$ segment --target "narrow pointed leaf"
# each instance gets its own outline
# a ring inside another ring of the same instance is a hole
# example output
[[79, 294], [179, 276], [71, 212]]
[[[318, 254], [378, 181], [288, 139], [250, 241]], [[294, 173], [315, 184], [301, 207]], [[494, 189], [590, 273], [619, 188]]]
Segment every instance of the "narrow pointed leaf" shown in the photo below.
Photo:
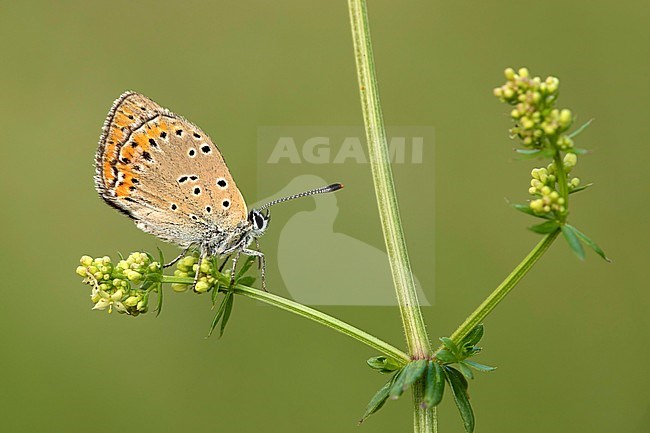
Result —
[[236, 274], [235, 279], [235, 281], [239, 280], [250, 268], [256, 258], [255, 256], [249, 256], [243, 265]]
[[582, 125], [577, 129], [568, 135], [569, 138], [572, 138], [578, 135], [582, 132], [591, 124], [594, 119], [591, 119]]
[[389, 395], [389, 391], [398, 373], [396, 373], [393, 377], [386, 382], [383, 386], [372, 398], [368, 404], [365, 412], [363, 416], [359, 422], [359, 424], [363, 423], [369, 416], [377, 412], [383, 406], [387, 399]]
[[482, 323], [480, 323], [473, 328], [463, 340], [463, 345], [468, 345], [474, 346], [479, 343], [482, 338], [484, 334], [484, 327]]
[[245, 276], [241, 278], [240, 278], [237, 280], [236, 281], [237, 284], [241, 284], [241, 285], [250, 287], [255, 281], [255, 277], [251, 276]]
[[226, 305], [228, 299], [228, 295], [226, 295], [222, 300], [214, 317], [211, 323], [209, 332], [206, 338], [211, 336], [219, 321], [224, 313]]
[[423, 403], [428, 409], [438, 405], [441, 401], [444, 393], [445, 381], [445, 377], [442, 366], [436, 362], [432, 361], [429, 361], [426, 374], [425, 385], [425, 394]]
[[533, 211], [530, 207], [529, 205], [521, 204], [511, 204], [512, 207], [517, 210], [521, 212], [538, 218], [547, 219], [552, 219], [553, 217], [552, 215], [548, 213], [544, 214], [538, 214]]
[[441, 349], [436, 353], [435, 357], [439, 360], [444, 363], [453, 363], [458, 361], [456, 357], [450, 352], [446, 349]]
[[389, 390], [389, 395], [391, 399], [395, 399], [399, 398], [404, 391], [404, 370], [406, 369], [406, 365], [405, 367], [401, 369], [397, 372], [395, 377]]
[[466, 360], [464, 363], [475, 369], [479, 371], [486, 372], [488, 372], [496, 370], [496, 367], [494, 367], [482, 364], [473, 361]]
[[582, 246], [573, 226], [566, 224], [561, 227], [562, 232], [570, 247], [572, 249], [579, 259], [584, 260], [585, 256], [584, 248]]
[[574, 153], [578, 155], [583, 155], [589, 153], [589, 151], [585, 149], [577, 148], [573, 148], [572, 151], [572, 153]]
[[612, 262], [606, 255], [602, 249], [593, 241], [587, 236], [576, 228], [567, 224], [567, 226], [570, 226], [578, 237], [580, 239], [591, 248], [607, 262]]
[[542, 151], [538, 149], [520, 149], [518, 148], [514, 150], [518, 153], [518, 154], [517, 160], [528, 160], [530, 159], [542, 157], [543, 155]]
[[457, 364], [460, 372], [468, 379], [474, 379], [474, 375], [472, 371], [469, 367], [470, 366], [466, 365], [464, 361]]
[[211, 293], [212, 307], [213, 309], [215, 305], [218, 297], [220, 286], [221, 288], [221, 284], [218, 279]]
[[475, 426], [475, 419], [467, 391], [467, 382], [464, 376], [459, 371], [449, 367], [444, 368], [446, 378], [450, 386], [451, 391], [462, 418], [465, 430], [468, 433], [472, 433]]
[[554, 232], [559, 228], [559, 224], [555, 221], [546, 221], [546, 222], [529, 227], [529, 231], [530, 230], [536, 233], [543, 234], [548, 234]]
[[395, 371], [401, 368], [401, 364], [396, 360], [390, 357], [384, 356], [379, 356], [373, 357], [367, 360], [367, 364], [372, 368], [379, 371], [379, 372], [384, 373]]
[[223, 317], [221, 321], [220, 333], [220, 337], [223, 336], [224, 331], [231, 314], [235, 296], [234, 296], [233, 292], [229, 292], [226, 296], [227, 300], [226, 299], [226, 304], [224, 310]]
[[428, 359], [419, 359], [408, 364], [404, 369], [403, 376], [404, 374], [403, 388], [403, 392], [411, 386], [419, 379], [423, 376], [428, 364]]
[[454, 341], [447, 337], [441, 337], [440, 340], [443, 344], [451, 353], [457, 357], [462, 354], [458, 346]]
[[584, 190], [592, 186], [593, 184], [594, 183], [590, 183], [583, 186], [577, 187], [569, 191], [569, 194], [573, 194]]
[[156, 313], [156, 317], [158, 317], [162, 310], [163, 304], [163, 292], [162, 283], [157, 283], [156, 291], [157, 293], [157, 302]]

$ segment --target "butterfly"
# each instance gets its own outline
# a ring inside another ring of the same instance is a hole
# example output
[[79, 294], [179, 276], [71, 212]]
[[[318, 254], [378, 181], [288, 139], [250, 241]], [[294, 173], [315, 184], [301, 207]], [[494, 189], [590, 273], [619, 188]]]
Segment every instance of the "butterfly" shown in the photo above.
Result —
[[[170, 266], [184, 256], [191, 247], [198, 247], [201, 261], [207, 257], [232, 257], [231, 285], [234, 281], [235, 267], [240, 254], [257, 257], [261, 269], [262, 287], [265, 291], [265, 256], [259, 249], [258, 239], [266, 232], [270, 219], [269, 206], [296, 198], [336, 191], [344, 187], [340, 182], [272, 201], [259, 208], [248, 211], [246, 203], [235, 183], [218, 147], [198, 126], [162, 107], [142, 94], [129, 91], [122, 94], [113, 104], [104, 123], [95, 160], [95, 186], [101, 198], [108, 204], [133, 219], [138, 228], [163, 240], [178, 245], [184, 249], [180, 256], [164, 266]], [[257, 249], [249, 248], [254, 241]], [[199, 276], [197, 271], [194, 284]]]

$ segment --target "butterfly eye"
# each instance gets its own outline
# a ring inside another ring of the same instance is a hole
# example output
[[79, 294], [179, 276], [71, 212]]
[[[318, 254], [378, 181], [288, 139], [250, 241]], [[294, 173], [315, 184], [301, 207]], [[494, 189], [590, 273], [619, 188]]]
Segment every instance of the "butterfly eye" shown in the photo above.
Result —
[[249, 217], [249, 221], [253, 224], [253, 230], [256, 232], [263, 233], [266, 229], [268, 225], [269, 218], [261, 213], [260, 211], [253, 209], [250, 213]]

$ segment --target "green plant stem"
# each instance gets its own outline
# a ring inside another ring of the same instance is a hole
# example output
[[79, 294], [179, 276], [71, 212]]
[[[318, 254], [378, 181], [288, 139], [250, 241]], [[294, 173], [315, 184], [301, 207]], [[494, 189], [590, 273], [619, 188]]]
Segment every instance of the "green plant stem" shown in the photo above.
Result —
[[[532, 267], [543, 255], [549, 248], [560, 232], [559, 229], [544, 237], [502, 283], [493, 291], [450, 337], [455, 343], [460, 344], [463, 338], [477, 325], [483, 321], [529, 271]], [[441, 350], [444, 346], [440, 346], [437, 350]]]
[[[403, 233], [391, 168], [385, 130], [379, 97], [365, 0], [349, 0], [348, 2], [360, 95], [369, 152], [369, 157], [382, 228], [404, 330], [410, 355], [417, 359], [432, 356], [431, 348], [418, 300]], [[423, 392], [422, 385], [417, 385], [413, 388], [414, 408], [414, 432], [419, 433], [433, 432], [436, 424], [436, 413], [431, 409], [423, 408], [420, 404]]]
[[391, 168], [375, 72], [365, 0], [348, 0], [362, 108], [369, 151], [369, 156], [382, 227], [394, 283], [409, 351], [414, 358], [423, 358], [431, 355], [431, 349], [418, 301], [402, 228]]
[[[564, 165], [563, 159], [559, 150], [556, 150], [553, 158], [556, 168], [556, 172], [557, 182], [559, 187], [559, 191], [562, 198], [564, 198], [564, 206], [568, 211], [569, 201], [569, 191], [567, 179], [567, 174], [565, 170]], [[568, 212], [563, 212], [561, 224], [565, 222], [568, 215]]]
[[424, 398], [425, 390], [425, 382], [420, 378], [413, 386], [413, 404], [422, 410], [414, 410], [414, 433], [427, 433], [431, 432], [436, 433], [438, 432], [437, 423], [437, 406], [427, 410], [420, 407], [421, 404]]
[[[406, 353], [376, 337], [345, 322], [314, 309], [285, 298], [264, 291], [237, 284], [234, 288], [234, 293], [269, 304], [319, 323], [350, 337], [351, 337], [395, 359], [404, 365], [410, 361], [410, 357]], [[193, 278], [186, 277], [163, 276], [161, 282], [168, 283], [193, 284]]]

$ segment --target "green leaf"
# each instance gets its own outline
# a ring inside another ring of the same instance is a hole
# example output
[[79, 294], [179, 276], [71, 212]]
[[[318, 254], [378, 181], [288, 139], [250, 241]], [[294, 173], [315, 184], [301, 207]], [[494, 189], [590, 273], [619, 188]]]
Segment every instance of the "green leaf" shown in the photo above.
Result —
[[229, 296], [233, 292], [228, 292], [224, 297], [221, 302], [215, 315], [211, 323], [210, 329], [208, 334], [206, 338], [211, 336], [218, 323], [225, 311], [226, 305], [228, 301]]
[[607, 262], [612, 262], [606, 255], [602, 249], [593, 241], [590, 238], [573, 226], [566, 224], [568, 226], [572, 228], [572, 229], [578, 237], [580, 239], [587, 245], [591, 248]]
[[555, 221], [547, 221], [543, 223], [542, 223], [529, 227], [529, 231], [530, 230], [536, 233], [543, 234], [547, 234], [555, 232], [559, 227], [559, 224]]
[[482, 323], [480, 323], [473, 328], [463, 340], [463, 345], [469, 345], [474, 346], [479, 343], [482, 338], [484, 334], [484, 327]]
[[444, 393], [445, 381], [445, 374], [441, 365], [434, 361], [429, 361], [425, 381], [425, 394], [423, 402], [425, 407], [430, 408], [438, 405], [441, 401]]
[[404, 383], [404, 373], [406, 366], [397, 372], [395, 376], [392, 384], [389, 390], [389, 395], [391, 399], [397, 399], [403, 393], [404, 389], [403, 385]]
[[583, 155], [588, 153], [589, 151], [585, 149], [578, 148], [575, 148], [571, 149], [571, 152], [576, 154], [579, 155]]
[[516, 159], [521, 161], [526, 160], [534, 159], [536, 158], [540, 158], [544, 156], [543, 152], [539, 149], [521, 149], [517, 148], [514, 150], [518, 153], [518, 157]]
[[490, 372], [496, 370], [496, 367], [489, 366], [472, 361], [467, 360], [463, 362], [478, 371], [485, 372]]
[[585, 258], [585, 253], [577, 234], [574, 228], [567, 224], [561, 226], [562, 232], [570, 247], [578, 257], [579, 259], [584, 260]]
[[475, 420], [467, 392], [468, 384], [464, 376], [456, 369], [449, 367], [444, 367], [445, 376], [450, 386], [454, 399], [459, 411], [464, 424], [465, 431], [469, 433], [473, 432], [475, 425]]
[[390, 357], [384, 356], [382, 355], [380, 356], [373, 357], [367, 360], [367, 364], [372, 368], [379, 371], [381, 373], [386, 373], [390, 372], [395, 371], [401, 368], [401, 364], [396, 360]]
[[162, 310], [163, 304], [163, 292], [162, 283], [157, 283], [156, 289], [157, 295], [157, 299], [156, 316], [154, 317], [158, 317]]
[[594, 119], [590, 119], [576, 130], [569, 134], [568, 135], [569, 138], [572, 138], [578, 135], [582, 132], [591, 124]]
[[248, 270], [249, 270], [253, 263], [256, 258], [255, 256], [249, 256], [242, 267], [239, 270], [236, 274], [235, 278], [235, 282], [238, 282]]
[[398, 373], [396, 373], [393, 377], [386, 382], [383, 386], [372, 398], [368, 404], [365, 412], [363, 416], [359, 422], [359, 424], [363, 423], [369, 416], [377, 412], [383, 406], [387, 399], [389, 395], [389, 391]]
[[213, 309], [215, 305], [218, 297], [220, 286], [221, 288], [221, 284], [217, 278], [214, 288], [212, 289], [211, 296], [212, 303], [212, 307]]
[[533, 211], [530, 207], [529, 205], [519, 204], [510, 204], [513, 208], [519, 211], [524, 213], [538, 218], [547, 219], [549, 220], [553, 218], [553, 215], [549, 213], [542, 214], [538, 214]]
[[409, 363], [405, 366], [403, 374], [404, 378], [403, 383], [403, 392], [411, 386], [419, 379], [423, 376], [428, 364], [428, 359], [420, 359]]
[[236, 284], [238, 284], [251, 287], [254, 282], [255, 282], [256, 278], [253, 276], [245, 276], [236, 280]]
[[233, 292], [229, 292], [226, 296], [226, 305], [224, 311], [223, 317], [221, 321], [220, 336], [223, 336], [224, 331], [227, 323], [230, 317], [234, 301], [234, 296]]
[[594, 184], [592, 183], [590, 183], [583, 186], [577, 187], [569, 191], [569, 194], [573, 194], [584, 190], [588, 188]]
[[462, 353], [460, 349], [456, 344], [454, 341], [447, 337], [441, 337], [440, 340], [447, 349], [458, 358], [462, 355]]
[[474, 379], [474, 376], [472, 371], [467, 364], [466, 366], [464, 361], [458, 363], [459, 371], [468, 379]]
[[458, 361], [458, 359], [450, 352], [446, 349], [441, 349], [436, 353], [435, 357], [439, 360], [444, 363], [453, 363]]

